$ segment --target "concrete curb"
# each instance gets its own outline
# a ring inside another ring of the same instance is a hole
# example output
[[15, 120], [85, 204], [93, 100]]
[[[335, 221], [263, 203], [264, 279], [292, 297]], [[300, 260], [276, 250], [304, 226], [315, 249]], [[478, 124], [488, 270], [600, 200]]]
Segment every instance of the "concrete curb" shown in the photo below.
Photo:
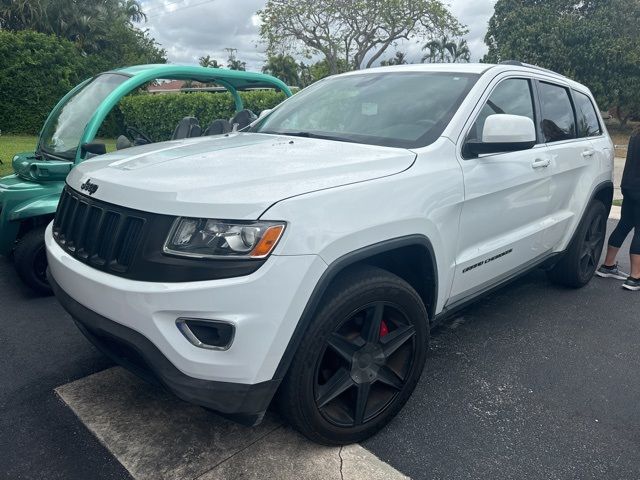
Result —
[[269, 413], [261, 425], [251, 428], [238, 425], [201, 408], [185, 403], [164, 391], [147, 384], [120, 367], [114, 367], [59, 387], [55, 391], [83, 423], [119, 461], [136, 480], [200, 480], [257, 479], [272, 478], [282, 480], [292, 479], [329, 480], [403, 480], [407, 478], [361, 446], [329, 447], [314, 444], [281, 423], [275, 415]]

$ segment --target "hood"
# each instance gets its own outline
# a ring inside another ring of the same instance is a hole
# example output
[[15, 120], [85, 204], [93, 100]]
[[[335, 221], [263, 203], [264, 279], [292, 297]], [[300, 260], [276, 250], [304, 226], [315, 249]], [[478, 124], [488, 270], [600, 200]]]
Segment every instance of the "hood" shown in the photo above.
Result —
[[273, 204], [283, 199], [315, 191], [373, 179], [398, 173], [411, 167], [416, 155], [409, 150], [307, 138], [250, 133], [239, 133], [226, 136], [205, 137], [161, 143], [126, 149], [85, 161], [72, 170], [66, 181], [76, 191], [88, 193], [80, 187], [88, 180], [94, 185], [92, 197], [111, 203], [145, 211], [173, 215], [233, 219], [256, 219]]

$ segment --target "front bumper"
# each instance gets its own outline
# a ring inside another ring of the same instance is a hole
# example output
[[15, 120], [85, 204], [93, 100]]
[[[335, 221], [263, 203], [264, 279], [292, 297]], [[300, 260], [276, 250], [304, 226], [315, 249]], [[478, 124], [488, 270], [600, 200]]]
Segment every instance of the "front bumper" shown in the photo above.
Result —
[[[255, 397], [265, 397], [267, 405], [280, 379], [273, 377], [308, 300], [326, 265], [319, 256], [271, 256], [259, 270], [247, 276], [215, 280], [180, 283], [143, 282], [121, 278], [95, 269], [74, 259], [53, 240], [50, 224], [45, 235], [52, 285], [61, 302], [74, 318], [87, 337], [118, 362], [144, 376], [149, 371], [171, 390], [184, 399], [222, 412], [247, 414], [265, 403]], [[236, 329], [233, 344], [224, 352], [195, 347], [183, 336], [175, 323], [179, 317], [211, 319], [233, 323]], [[138, 365], [124, 354], [123, 349], [132, 357], [138, 356]]]
[[254, 425], [259, 423], [279, 385], [280, 381], [275, 379], [253, 385], [202, 380], [187, 376], [179, 370], [144, 336], [133, 330], [110, 320], [84, 307], [62, 290], [50, 274], [49, 281], [58, 300], [69, 313], [82, 333], [105, 355], [149, 382], [163, 386], [185, 401], [212, 409], [229, 416], [235, 420], [248, 425]]

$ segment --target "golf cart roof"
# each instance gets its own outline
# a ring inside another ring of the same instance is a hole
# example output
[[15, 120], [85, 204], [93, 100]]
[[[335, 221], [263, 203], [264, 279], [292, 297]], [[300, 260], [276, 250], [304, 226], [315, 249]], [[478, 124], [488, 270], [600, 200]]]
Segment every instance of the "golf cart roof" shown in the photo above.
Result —
[[285, 92], [289, 96], [291, 92], [285, 83], [275, 77], [261, 73], [195, 66], [167, 64], [149, 64], [147, 65], [139, 65], [112, 70], [112, 72], [130, 76], [148, 78], [148, 80], [161, 79], [192, 80], [204, 83], [216, 83], [222, 86], [231, 87], [236, 90], [244, 90], [254, 88], [274, 88]]

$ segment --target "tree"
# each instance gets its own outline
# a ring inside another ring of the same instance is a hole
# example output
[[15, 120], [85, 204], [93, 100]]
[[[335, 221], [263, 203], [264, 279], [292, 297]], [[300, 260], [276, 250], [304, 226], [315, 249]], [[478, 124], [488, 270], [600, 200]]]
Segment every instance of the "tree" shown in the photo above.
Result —
[[211, 58], [210, 54], [205, 56], [199, 57], [199, 65], [203, 67], [214, 68], [221, 68], [224, 66], [221, 64], [219, 64], [217, 60], [212, 58]]
[[640, 28], [640, 0], [498, 0], [485, 40], [489, 50], [483, 61], [495, 63], [511, 59], [538, 65], [561, 73], [587, 85], [593, 92], [602, 108], [614, 108], [623, 126], [631, 116], [640, 114]]
[[383, 66], [401, 65], [406, 64], [408, 63], [405, 53], [400, 51], [395, 51], [395, 56], [390, 58], [386, 60], [381, 61], [380, 65]]
[[422, 62], [435, 63], [450, 63], [469, 62], [470, 58], [470, 52], [467, 41], [463, 39], [454, 40], [445, 35], [440, 39], [433, 40], [425, 44], [422, 49], [428, 52], [422, 57]]
[[262, 69], [262, 72], [275, 76], [290, 86], [300, 86], [299, 64], [289, 55], [280, 54], [275, 56], [270, 56]]
[[85, 54], [89, 55], [103, 52], [110, 49], [117, 51], [130, 50], [126, 43], [137, 42], [133, 49], [148, 49], [149, 56], [154, 59], [159, 55], [164, 58], [164, 51], [160, 50], [152, 39], [148, 36], [148, 32], [137, 29], [134, 24], [147, 19], [138, 0], [95, 0], [89, 1], [67, 0], [0, 0], [0, 28], [13, 31], [32, 30], [47, 34], [52, 34], [71, 41]]
[[236, 48], [224, 48], [229, 54], [227, 64], [229, 69], [233, 70], [246, 71], [246, 62], [241, 61], [236, 58], [236, 54], [237, 50]]
[[465, 32], [465, 28], [457, 21], [441, 0], [268, 0], [263, 10], [258, 12], [262, 22], [260, 34], [267, 47], [267, 53], [272, 56], [277, 52], [298, 50], [307, 55], [322, 55], [327, 63], [330, 75], [339, 72], [339, 61], [343, 61], [350, 69], [368, 68], [375, 64], [388, 48], [399, 41], [420, 38], [440, 37], [445, 34], [459, 35]]

